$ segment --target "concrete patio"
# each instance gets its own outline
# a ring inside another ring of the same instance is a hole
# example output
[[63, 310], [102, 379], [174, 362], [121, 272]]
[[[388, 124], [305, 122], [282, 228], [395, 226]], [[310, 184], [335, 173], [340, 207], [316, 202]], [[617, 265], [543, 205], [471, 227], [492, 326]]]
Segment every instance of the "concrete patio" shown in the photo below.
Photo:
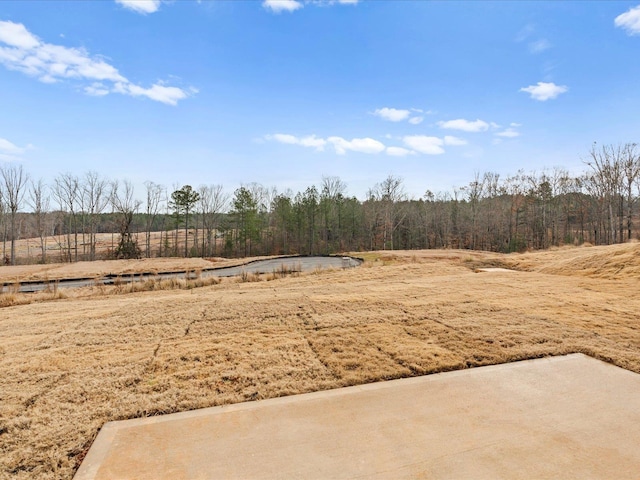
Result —
[[358, 478], [509, 478], [638, 478], [640, 466], [640, 375], [579, 354], [574, 354], [364, 385], [308, 394], [217, 407], [169, 415], [108, 423], [103, 427], [74, 479], [264, 479], [287, 478], [349, 479]]

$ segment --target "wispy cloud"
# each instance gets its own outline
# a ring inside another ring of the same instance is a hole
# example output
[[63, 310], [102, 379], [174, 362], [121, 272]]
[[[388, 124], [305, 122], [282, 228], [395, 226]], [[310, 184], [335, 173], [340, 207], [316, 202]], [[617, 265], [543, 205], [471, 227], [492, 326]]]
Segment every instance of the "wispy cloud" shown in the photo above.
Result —
[[443, 146], [445, 141], [437, 137], [421, 135], [403, 136], [403, 141], [405, 145], [418, 152], [429, 155], [437, 155], [445, 153]]
[[624, 29], [628, 35], [640, 35], [640, 5], [630, 8], [628, 11], [616, 17], [614, 21], [615, 26]]
[[452, 136], [445, 136], [444, 139], [444, 144], [450, 146], [459, 146], [466, 145], [468, 142], [464, 139], [458, 137]]
[[529, 38], [530, 36], [534, 34], [535, 30], [535, 26], [532, 24], [527, 24], [516, 34], [515, 41], [518, 42], [522, 42]]
[[527, 45], [529, 53], [534, 54], [539, 54], [551, 48], [552, 46], [551, 42], [545, 38], [534, 39], [533, 37], [538, 36], [536, 33], [536, 26], [532, 24], [528, 24], [519, 31], [514, 40], [519, 43], [527, 41]]
[[334, 136], [327, 139], [334, 147], [337, 154], [342, 155], [346, 154], [347, 151], [351, 151], [372, 154], [376, 154], [382, 152], [386, 148], [384, 144], [374, 139], [368, 137], [364, 138], [355, 138], [351, 140], [346, 140], [343, 138]]
[[559, 95], [568, 91], [568, 86], [558, 85], [552, 82], [539, 82], [535, 85], [531, 85], [527, 87], [523, 87], [518, 91], [529, 93], [531, 98], [538, 101], [545, 101], [557, 98]]
[[385, 120], [395, 122], [399, 122], [408, 119], [411, 114], [410, 110], [403, 109], [399, 109], [384, 107], [385, 108], [376, 109], [372, 114]]
[[482, 120], [478, 119], [474, 121], [470, 121], [465, 119], [454, 119], [456, 120], [442, 121], [438, 122], [438, 124], [441, 128], [446, 129], [457, 130], [469, 132], [479, 132], [488, 131], [490, 124]]
[[3, 138], [0, 138], [0, 151], [4, 153], [11, 154], [21, 154], [25, 152], [29, 148], [32, 146], [23, 147], [19, 147], [11, 142]]
[[528, 48], [530, 53], [534, 54], [538, 54], [544, 52], [552, 47], [551, 43], [546, 39], [539, 39], [528, 44]]
[[326, 145], [331, 144], [337, 154], [344, 155], [349, 151], [372, 154], [380, 153], [386, 149], [384, 144], [374, 139], [368, 137], [364, 138], [355, 138], [351, 140], [347, 140], [342, 137], [336, 136], [332, 136], [326, 139], [312, 135], [301, 137], [289, 134], [278, 133], [265, 135], [264, 139], [270, 141], [274, 141], [285, 144], [302, 146], [309, 148], [313, 148], [317, 151], [324, 151]]
[[5, 161], [16, 161], [21, 159], [21, 155], [34, 147], [30, 144], [25, 147], [20, 147], [16, 145], [8, 140], [4, 138], [0, 138], [0, 160]]
[[414, 108], [408, 109], [399, 109], [387, 107], [376, 109], [372, 114], [387, 121], [398, 122], [407, 120], [410, 124], [417, 125], [421, 123], [425, 118], [421, 115], [414, 115], [414, 113], [423, 114], [431, 114], [431, 111], [425, 112], [423, 110]]
[[262, 5], [265, 9], [275, 13], [288, 12], [293, 12], [303, 8], [305, 4], [310, 4], [318, 6], [330, 6], [335, 4], [346, 5], [356, 5], [360, 0], [263, 0]]
[[156, 12], [160, 6], [160, 0], [115, 0], [117, 4], [119, 4], [126, 8], [141, 14], [147, 14]]
[[514, 138], [520, 136], [520, 132], [519, 132], [514, 128], [510, 127], [500, 132], [495, 133], [495, 135], [499, 137], [510, 138]]
[[[348, 139], [338, 136], [331, 136], [325, 139], [314, 135], [303, 137], [281, 133], [265, 135], [262, 140], [273, 141], [284, 144], [313, 148], [317, 151], [324, 151], [325, 146], [331, 145], [337, 155], [344, 155], [350, 152], [356, 152], [368, 154], [378, 154], [384, 152], [389, 156], [400, 157], [419, 154], [432, 155], [437, 155], [445, 153], [444, 146], [460, 146], [468, 144], [466, 140], [452, 136], [439, 137], [422, 135], [410, 135], [399, 138], [405, 146], [387, 146], [383, 143], [370, 137]], [[393, 136], [386, 136], [387, 140], [393, 140]]]
[[264, 0], [262, 4], [264, 8], [271, 11], [275, 13], [280, 13], [284, 11], [289, 12], [293, 12], [299, 9], [303, 8], [303, 3], [299, 1], [295, 0]]
[[326, 139], [319, 138], [314, 135], [299, 138], [293, 135], [287, 134], [276, 134], [272, 135], [266, 135], [265, 138], [267, 140], [271, 140], [286, 144], [297, 145], [314, 148], [318, 151], [323, 151], [325, 146], [327, 143]]
[[402, 147], [390, 146], [392, 147], [387, 147], [386, 150], [387, 155], [397, 157], [403, 157], [409, 155], [411, 155], [417, 153], [413, 151]]
[[142, 87], [131, 82], [114, 67], [98, 56], [92, 56], [83, 48], [65, 47], [44, 42], [27, 30], [23, 24], [0, 20], [0, 63], [10, 70], [14, 70], [36, 78], [45, 83], [53, 83], [61, 81], [72, 81], [80, 84], [87, 95], [102, 96], [112, 93], [117, 93], [137, 97], [141, 96], [170, 105], [175, 105], [180, 101], [198, 92], [195, 88], [185, 89], [167, 86], [162, 82], [158, 82], [147, 88]]

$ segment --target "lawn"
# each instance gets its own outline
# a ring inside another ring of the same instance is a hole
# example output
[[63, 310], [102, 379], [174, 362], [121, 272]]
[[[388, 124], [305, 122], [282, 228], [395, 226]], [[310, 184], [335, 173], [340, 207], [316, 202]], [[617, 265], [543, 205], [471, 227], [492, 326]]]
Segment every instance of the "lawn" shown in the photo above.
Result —
[[[206, 287], [128, 293], [122, 289], [93, 289], [65, 294], [66, 298], [0, 308], [0, 478], [71, 478], [104, 422], [280, 396], [544, 356], [581, 352], [640, 373], [640, 299], [637, 294], [640, 283], [640, 243], [606, 247], [583, 247], [514, 255], [461, 251], [379, 252], [366, 255], [365, 265], [355, 269], [315, 272], [298, 276], [242, 283], [232, 278]], [[479, 271], [484, 267], [499, 267], [516, 271]]]

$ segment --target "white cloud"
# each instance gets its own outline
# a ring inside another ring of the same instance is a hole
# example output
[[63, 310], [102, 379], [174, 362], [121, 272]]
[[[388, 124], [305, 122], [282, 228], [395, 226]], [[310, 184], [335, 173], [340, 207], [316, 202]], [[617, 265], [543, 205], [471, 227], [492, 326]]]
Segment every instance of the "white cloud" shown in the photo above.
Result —
[[415, 154], [416, 153], [411, 150], [409, 150], [401, 147], [397, 147], [391, 146], [393, 147], [387, 147], [386, 150], [387, 155], [392, 156], [399, 157], [403, 157], [411, 154]]
[[375, 154], [379, 153], [385, 150], [385, 146], [380, 142], [371, 138], [355, 138], [349, 141], [341, 137], [337, 137], [333, 136], [328, 138], [328, 142], [332, 143], [337, 154], [342, 155], [346, 154], [347, 151], [353, 151], [362, 153]]
[[405, 120], [411, 115], [409, 110], [384, 107], [380, 109], [376, 109], [373, 114], [388, 121], [397, 122]]
[[274, 141], [285, 144], [297, 145], [309, 148], [313, 148], [317, 151], [324, 151], [326, 144], [332, 144], [336, 153], [340, 155], [344, 155], [349, 151], [371, 154], [376, 154], [385, 151], [386, 148], [384, 144], [372, 138], [355, 138], [351, 140], [347, 140], [342, 137], [332, 136], [326, 139], [312, 135], [304, 137], [299, 137], [288, 134], [271, 134], [263, 136], [265, 140]]
[[403, 137], [403, 143], [415, 151], [429, 155], [435, 155], [442, 154], [446, 151], [442, 147], [444, 142], [441, 138], [421, 135], [415, 135], [411, 136], [407, 136]]
[[318, 151], [323, 151], [327, 141], [321, 138], [319, 138], [314, 135], [309, 135], [311, 136], [304, 137], [299, 140], [299, 144], [306, 147], [310, 147], [314, 148]]
[[443, 121], [438, 122], [438, 125], [442, 128], [446, 129], [459, 130], [469, 132], [480, 132], [488, 130], [489, 126], [487, 122], [478, 119], [474, 121], [471, 121], [463, 119], [455, 119], [457, 120]]
[[626, 12], [622, 14], [615, 18], [614, 22], [615, 26], [623, 29], [630, 35], [640, 35], [640, 4], [638, 6], [631, 8]]
[[158, 82], [147, 89], [132, 83], [119, 73], [117, 69], [98, 56], [91, 56], [85, 49], [61, 46], [43, 42], [27, 30], [24, 25], [6, 21], [0, 21], [0, 64], [11, 70], [15, 70], [36, 78], [45, 83], [52, 83], [64, 80], [70, 80], [82, 83], [90, 83], [83, 88], [86, 95], [103, 96], [113, 92], [133, 96], [141, 96], [170, 105], [176, 105], [178, 101], [198, 92], [194, 89], [186, 90], [176, 87], [170, 87]]
[[135, 97], [142, 96], [167, 104], [175, 106], [179, 100], [182, 100], [188, 97], [188, 94], [182, 89], [175, 87], [169, 87], [159, 84], [154, 84], [149, 88], [145, 88], [129, 83], [118, 83], [114, 89], [115, 92], [128, 94]]
[[513, 128], [510, 127], [501, 132], [496, 133], [495, 135], [501, 137], [510, 138], [514, 138], [520, 136], [520, 133]]
[[10, 162], [15, 161], [19, 161], [23, 158], [21, 156], [25, 151], [35, 148], [30, 144], [25, 147], [20, 147], [14, 144], [8, 140], [0, 137], [0, 161]]
[[552, 82], [538, 82], [537, 85], [533, 85], [526, 87], [521, 88], [520, 91], [524, 92], [529, 93], [532, 99], [540, 101], [545, 101], [550, 99], [554, 99], [559, 96], [559, 95], [568, 91], [568, 86], [561, 86], [557, 85]]
[[536, 41], [528, 43], [529, 53], [536, 54], [541, 53], [551, 48], [552, 46], [548, 40], [544, 39], [541, 39]]
[[510, 122], [510, 127], [515, 127], [515, 128], [523, 126], [522, 125], [522, 124], [514, 122], [512, 122], [511, 124]]
[[531, 36], [535, 31], [535, 26], [531, 24], [529, 24], [525, 26], [517, 33], [516, 38], [515, 37], [516, 42], [521, 42], [525, 40]]
[[314, 148], [318, 151], [323, 151], [327, 141], [314, 135], [299, 138], [293, 135], [287, 134], [275, 134], [273, 135], [266, 135], [265, 139], [269, 140], [273, 140], [281, 143], [294, 145], [298, 145], [306, 147]]
[[24, 153], [31, 146], [25, 147], [19, 147], [4, 138], [0, 138], [0, 152], [6, 154], [11, 154], [15, 155]]
[[423, 122], [424, 118], [425, 117], [417, 116], [416, 117], [412, 117], [408, 120], [410, 124], [417, 125]]
[[41, 42], [27, 30], [24, 25], [7, 21], [0, 21], [0, 41], [12, 47], [16, 47], [20, 49], [31, 49], [37, 47]]
[[110, 93], [108, 89], [101, 83], [100, 82], [96, 82], [92, 84], [91, 85], [84, 88], [85, 93], [92, 96], [104, 96], [109, 94]]
[[444, 143], [445, 145], [454, 146], [459, 146], [466, 145], [468, 142], [464, 139], [458, 137], [452, 136], [445, 136], [444, 139]]
[[119, 4], [126, 8], [142, 14], [154, 13], [159, 9], [160, 5], [160, 0], [114, 0]]
[[264, 8], [273, 11], [271, 12], [279, 13], [284, 11], [292, 12], [304, 7], [300, 1], [294, 0], [264, 0], [262, 4]]
[[267, 135], [266, 138], [268, 140], [272, 140], [272, 139], [278, 142], [286, 144], [298, 144], [298, 138], [292, 135], [286, 134], [276, 134], [272, 135]]

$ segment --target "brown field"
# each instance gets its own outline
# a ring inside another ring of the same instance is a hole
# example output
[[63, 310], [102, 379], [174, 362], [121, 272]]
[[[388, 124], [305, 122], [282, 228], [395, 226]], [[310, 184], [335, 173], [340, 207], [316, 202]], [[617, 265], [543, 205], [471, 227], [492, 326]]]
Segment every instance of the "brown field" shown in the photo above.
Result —
[[[41, 262], [41, 244], [39, 238], [23, 238], [15, 241], [16, 264], [22, 265], [35, 264]], [[45, 249], [48, 263], [60, 261], [67, 247], [67, 237], [62, 235], [44, 237]], [[97, 233], [96, 238], [96, 259], [108, 258], [118, 244], [119, 235], [111, 233]], [[157, 257], [162, 243], [161, 239], [166, 239], [167, 234], [170, 238], [169, 243], [173, 247], [175, 230], [167, 232], [150, 232], [151, 257]], [[89, 258], [90, 245], [88, 236], [78, 235], [78, 259]], [[203, 230], [189, 229], [189, 247], [197, 238], [199, 245], [203, 234]], [[146, 257], [145, 248], [145, 241], [146, 237], [144, 233], [133, 233], [134, 237], [142, 251], [142, 256]], [[177, 234], [177, 248], [180, 253], [184, 252], [184, 230], [179, 230]], [[10, 256], [10, 242], [0, 243], [3, 256]], [[75, 251], [72, 247], [71, 257], [75, 257]], [[71, 245], [74, 245], [74, 237], [71, 237]], [[222, 248], [220, 240], [218, 240], [218, 248]]]
[[[463, 251], [380, 252], [363, 254], [367, 262], [358, 269], [325, 271], [267, 281], [241, 283], [233, 279], [201, 288], [130, 293], [90, 290], [62, 299], [0, 308], [0, 478], [71, 478], [101, 426], [106, 422], [391, 379], [578, 351], [640, 373], [640, 243], [615, 246], [564, 248], [544, 252], [510, 255]], [[512, 268], [519, 271], [475, 272], [484, 267]]]

